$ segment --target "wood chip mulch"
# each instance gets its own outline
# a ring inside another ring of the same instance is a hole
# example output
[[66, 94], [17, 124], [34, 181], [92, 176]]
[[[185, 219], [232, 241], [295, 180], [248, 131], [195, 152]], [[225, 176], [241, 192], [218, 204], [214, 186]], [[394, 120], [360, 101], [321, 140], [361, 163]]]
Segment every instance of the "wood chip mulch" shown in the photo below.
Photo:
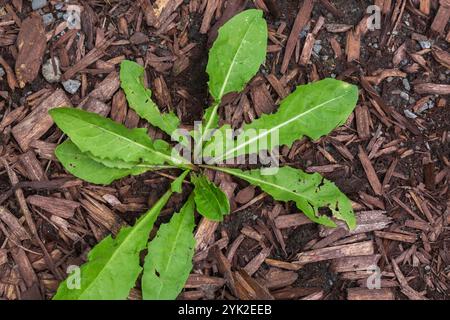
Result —
[[[312, 172], [318, 172], [336, 183], [352, 200], [359, 226], [351, 232], [342, 225], [335, 229], [326, 229], [311, 223], [291, 204], [278, 203], [258, 189], [221, 173], [210, 176], [229, 196], [233, 213], [220, 224], [198, 218], [196, 233], [197, 245], [193, 271], [179, 299], [415, 299], [449, 299], [450, 288], [450, 1], [446, 0], [300, 0], [210, 0], [70, 1], [81, 13], [81, 25], [73, 29], [67, 15], [69, 4], [53, 0], [40, 9], [32, 10], [31, 1], [13, 0], [0, 4], [0, 299], [51, 299], [68, 266], [84, 263], [88, 250], [108, 234], [116, 234], [121, 227], [132, 223], [162, 195], [176, 172], [152, 173], [123, 179], [108, 186], [90, 185], [66, 173], [53, 154], [54, 147], [65, 138], [49, 117], [48, 110], [60, 106], [75, 106], [110, 117], [130, 128], [148, 126], [128, 107], [118, 79], [118, 66], [123, 59], [134, 60], [146, 66], [146, 81], [162, 111], [174, 110], [187, 128], [200, 118], [209, 101], [205, 71], [209, 48], [222, 24], [244, 8], [256, 7], [264, 10], [269, 26], [268, 60], [243, 93], [228, 96], [221, 112], [221, 121], [236, 127], [271, 111], [298, 85], [332, 76], [356, 84], [361, 88], [358, 106], [345, 125], [315, 143], [305, 138], [281, 150], [282, 162]], [[374, 4], [381, 8], [381, 29], [369, 30], [367, 7]], [[174, 196], [157, 223], [166, 222], [183, 201], [183, 196]], [[45, 64], [57, 81], [49, 82], [43, 78], [42, 71]], [[80, 85], [72, 91], [63, 87], [62, 82], [71, 79]], [[150, 127], [152, 137], [164, 137], [160, 131]], [[141, 293], [135, 288], [129, 299], [139, 299]]]

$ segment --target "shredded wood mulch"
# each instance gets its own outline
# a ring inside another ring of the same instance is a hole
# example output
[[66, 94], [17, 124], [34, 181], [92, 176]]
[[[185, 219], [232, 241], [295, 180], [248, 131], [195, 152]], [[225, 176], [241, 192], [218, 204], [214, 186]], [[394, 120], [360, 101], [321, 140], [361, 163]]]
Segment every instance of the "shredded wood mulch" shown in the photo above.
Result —
[[[220, 224], [198, 218], [196, 232], [197, 245], [193, 271], [179, 299], [388, 299], [449, 299], [450, 288], [450, 1], [446, 0], [279, 0], [211, 0], [69, 1], [81, 14], [80, 26], [70, 19], [69, 4], [51, 0], [41, 9], [32, 10], [31, 1], [14, 0], [0, 2], [0, 299], [50, 299], [66, 274], [67, 266], [83, 264], [88, 251], [108, 234], [116, 234], [121, 227], [131, 224], [162, 195], [177, 172], [151, 173], [124, 179], [109, 186], [90, 185], [66, 173], [53, 154], [54, 149], [64, 138], [47, 113], [49, 109], [64, 106], [75, 106], [107, 116], [130, 127], [147, 126], [128, 106], [118, 78], [118, 66], [123, 59], [135, 60], [146, 67], [146, 81], [162, 111], [174, 110], [187, 128], [199, 119], [208, 101], [206, 66], [209, 48], [223, 23], [245, 8], [256, 7], [264, 10], [269, 26], [268, 60], [243, 93], [228, 96], [221, 109], [221, 121], [235, 127], [272, 111], [298, 85], [329, 77], [335, 77], [358, 85], [361, 91], [358, 106], [345, 125], [318, 141], [303, 139], [281, 150], [281, 162], [312, 172], [318, 172], [334, 182], [352, 199], [359, 226], [351, 232], [342, 224], [334, 230], [314, 225], [291, 204], [278, 203], [259, 189], [221, 173], [209, 172], [210, 176], [229, 196], [233, 213]], [[381, 8], [380, 29], [369, 30], [367, 7], [374, 4]], [[159, 219], [159, 223], [168, 221], [173, 211], [179, 209], [186, 194], [173, 197]], [[149, 127], [152, 137], [165, 137], [160, 131]], [[140, 291], [135, 288], [129, 299], [140, 299]]]

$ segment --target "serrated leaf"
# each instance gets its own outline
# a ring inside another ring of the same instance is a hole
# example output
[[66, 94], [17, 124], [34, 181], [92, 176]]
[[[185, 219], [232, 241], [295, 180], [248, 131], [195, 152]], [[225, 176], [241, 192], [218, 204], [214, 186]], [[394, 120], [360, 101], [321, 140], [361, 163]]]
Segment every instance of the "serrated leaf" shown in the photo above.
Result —
[[346, 222], [350, 229], [356, 228], [356, 219], [351, 205], [351, 201], [338, 189], [334, 183], [325, 179], [319, 173], [308, 174], [299, 169], [286, 166], [285, 167], [275, 168], [279, 171], [265, 174], [263, 170], [258, 169], [246, 171], [235, 169], [206, 166], [209, 168], [231, 174], [259, 187], [264, 191], [272, 196], [275, 200], [286, 201], [294, 201], [296, 205], [308, 218], [317, 223], [334, 228], [336, 225], [328, 216], [320, 214], [319, 209], [324, 208], [328, 208], [336, 219], [342, 220]]
[[145, 259], [142, 281], [142, 292], [144, 300], [171, 300], [176, 298], [183, 288], [184, 285], [187, 280], [193, 265], [192, 260], [194, 254], [195, 242], [193, 231], [195, 226], [194, 219], [194, 200], [192, 194], [179, 212], [174, 214], [169, 223], [161, 225], [156, 236], [148, 245], [148, 254]]
[[171, 156], [170, 146], [165, 142], [160, 140], [153, 142], [148, 136], [145, 129], [129, 129], [124, 126], [109, 119], [102, 117], [97, 114], [74, 108], [56, 108], [49, 111], [53, 119], [60, 129], [69, 136], [74, 144], [83, 152], [88, 152], [97, 158], [115, 160], [122, 160], [126, 162], [135, 163], [145, 162], [147, 164], [152, 164], [161, 165], [165, 163], [172, 164], [180, 160]]
[[122, 228], [115, 239], [109, 236], [104, 239], [91, 250], [88, 255], [88, 262], [81, 266], [79, 276], [80, 288], [72, 287], [75, 283], [71, 283], [72, 279], [67, 279], [61, 283], [56, 294], [53, 299], [58, 300], [119, 300], [127, 298], [137, 279], [142, 270], [139, 262], [140, 258], [140, 252], [145, 248], [148, 241], [149, 234], [158, 215], [167, 202], [172, 192], [169, 190], [164, 194], [152, 208], [139, 219], [133, 227]]
[[204, 116], [204, 132], [207, 134], [216, 121], [218, 107], [223, 96], [232, 92], [240, 92], [251, 78], [255, 76], [265, 59], [267, 48], [267, 41], [268, 37], [267, 24], [263, 17], [263, 13], [261, 10], [249, 9], [235, 16], [219, 29], [218, 36], [209, 53], [209, 58], [207, 68], [207, 72], [209, 76], [209, 90], [216, 103], [212, 109]]
[[112, 168], [104, 165], [94, 160], [85, 153], [83, 153], [69, 140], [67, 140], [58, 146], [55, 151], [56, 156], [66, 169], [69, 172], [75, 176], [86, 181], [96, 184], [109, 184], [115, 180], [119, 179], [132, 174], [139, 174], [146, 171], [143, 168], [141, 173], [138, 169], [135, 171], [131, 169]]
[[242, 129], [242, 133], [235, 139], [226, 138], [225, 131], [230, 126], [224, 126], [215, 132], [208, 148], [205, 148], [205, 157], [215, 157], [212, 162], [216, 162], [263, 150], [271, 150], [275, 147], [281, 145], [291, 146], [294, 141], [299, 139], [303, 136], [307, 136], [314, 140], [328, 134], [334, 129], [344, 123], [355, 108], [358, 98], [358, 87], [332, 78], [304, 85], [298, 86], [296, 90], [283, 101], [277, 111], [272, 114], [266, 114], [249, 124], [245, 124]]
[[230, 205], [227, 197], [224, 192], [213, 183], [204, 175], [198, 175], [194, 173], [191, 176], [191, 181], [194, 185], [194, 198], [196, 205], [197, 210], [200, 214], [209, 219], [215, 221], [222, 221], [224, 215], [230, 214]]
[[167, 113], [161, 113], [158, 107], [151, 99], [152, 91], [144, 86], [144, 75], [145, 69], [137, 63], [127, 60], [121, 62], [120, 73], [121, 86], [126, 95], [129, 106], [141, 117], [145, 119], [154, 126], [158, 127], [169, 135], [171, 135], [178, 128], [180, 121], [173, 112]]

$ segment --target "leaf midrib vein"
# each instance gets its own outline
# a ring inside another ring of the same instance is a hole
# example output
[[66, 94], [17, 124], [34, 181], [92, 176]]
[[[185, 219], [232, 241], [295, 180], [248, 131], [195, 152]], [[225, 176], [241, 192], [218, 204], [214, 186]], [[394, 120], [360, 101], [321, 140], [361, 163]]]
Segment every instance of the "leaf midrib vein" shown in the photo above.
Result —
[[251, 22], [250, 22], [242, 40], [239, 45], [233, 57], [232, 62], [225, 77], [224, 82], [219, 93], [218, 100], [207, 122], [204, 129], [201, 141], [202, 141], [204, 137], [207, 133], [217, 112], [218, 107], [220, 106], [220, 102], [223, 96], [224, 92], [229, 80], [231, 73], [234, 68], [236, 64], [237, 58], [243, 46], [244, 41], [253, 25], [258, 18], [256, 15]]
[[211, 161], [216, 162], [225, 159], [229, 155], [236, 151], [241, 149], [254, 142], [268, 135], [274, 131], [289, 124], [290, 123], [326, 105], [335, 101], [336, 100], [340, 99], [348, 94], [348, 91], [346, 93], [324, 102], [306, 111], [301, 113], [290, 119], [284, 122], [283, 122], [278, 125], [267, 130], [263, 131], [263, 133], [252, 138], [242, 144], [235, 147], [229, 150], [220, 156], [215, 158]]
[[80, 298], [87, 292], [89, 292], [89, 290], [97, 280], [95, 279], [99, 279], [105, 270], [106, 270], [109, 263], [114, 260], [119, 253], [119, 249], [129, 242], [130, 239], [134, 239], [133, 234], [136, 234], [140, 229], [139, 227], [152, 216], [157, 212], [159, 207], [165, 206], [164, 200], [169, 197], [172, 192], [169, 190], [161, 197], [160, 201], [161, 205], [156, 204], [150, 211], [145, 218], [140, 221], [139, 225], [132, 226], [130, 232], [126, 238], [116, 249], [104, 265], [103, 267], [93, 280], [79, 296]]

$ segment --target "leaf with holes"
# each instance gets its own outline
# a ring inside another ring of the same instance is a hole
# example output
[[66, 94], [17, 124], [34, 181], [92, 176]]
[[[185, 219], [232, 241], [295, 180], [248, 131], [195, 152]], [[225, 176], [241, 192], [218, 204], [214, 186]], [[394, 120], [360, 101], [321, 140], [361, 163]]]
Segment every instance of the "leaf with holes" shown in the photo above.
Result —
[[194, 219], [194, 211], [195, 205], [193, 196], [191, 195], [186, 202], [179, 213], [174, 214], [169, 223], [161, 225], [155, 237], [148, 245], [148, 254], [145, 260], [142, 281], [142, 295], [145, 300], [162, 300], [175, 299], [181, 291], [188, 277], [193, 265], [192, 258], [194, 254], [195, 242], [193, 231], [195, 226]]
[[176, 115], [172, 112], [168, 113], [161, 113], [156, 105], [152, 100], [152, 93], [150, 89], [145, 88], [144, 83], [144, 68], [133, 61], [125, 60], [121, 62], [120, 73], [121, 86], [125, 93], [130, 107], [135, 110], [138, 115], [148, 121], [148, 122], [166, 132], [170, 137], [178, 127], [180, 122]]
[[237, 169], [224, 168], [214, 167], [214, 169], [220, 171], [233, 175], [261, 188], [264, 191], [272, 196], [275, 200], [286, 201], [294, 201], [299, 209], [310, 219], [315, 222], [330, 227], [335, 227], [336, 225], [328, 216], [320, 214], [320, 209], [328, 208], [334, 218], [345, 221], [350, 229], [354, 229], [356, 225], [356, 219], [351, 205], [351, 201], [331, 182], [325, 179], [319, 173], [308, 174], [299, 169], [287, 166], [285, 167], [276, 168], [277, 172], [270, 172], [270, 174], [265, 174], [264, 170], [255, 169], [255, 170], [244, 171]]
[[109, 236], [96, 245], [88, 254], [88, 262], [81, 266], [79, 272], [72, 274], [79, 277], [80, 284], [79, 288], [74, 287], [72, 276], [62, 283], [60, 285], [56, 294], [53, 299], [56, 300], [111, 300], [126, 299], [130, 291], [134, 286], [137, 279], [142, 270], [139, 261], [140, 252], [144, 249], [147, 243], [149, 234], [158, 215], [169, 199], [173, 191], [169, 190], [158, 201], [150, 210], [139, 219], [133, 227], [122, 228], [116, 238]]

